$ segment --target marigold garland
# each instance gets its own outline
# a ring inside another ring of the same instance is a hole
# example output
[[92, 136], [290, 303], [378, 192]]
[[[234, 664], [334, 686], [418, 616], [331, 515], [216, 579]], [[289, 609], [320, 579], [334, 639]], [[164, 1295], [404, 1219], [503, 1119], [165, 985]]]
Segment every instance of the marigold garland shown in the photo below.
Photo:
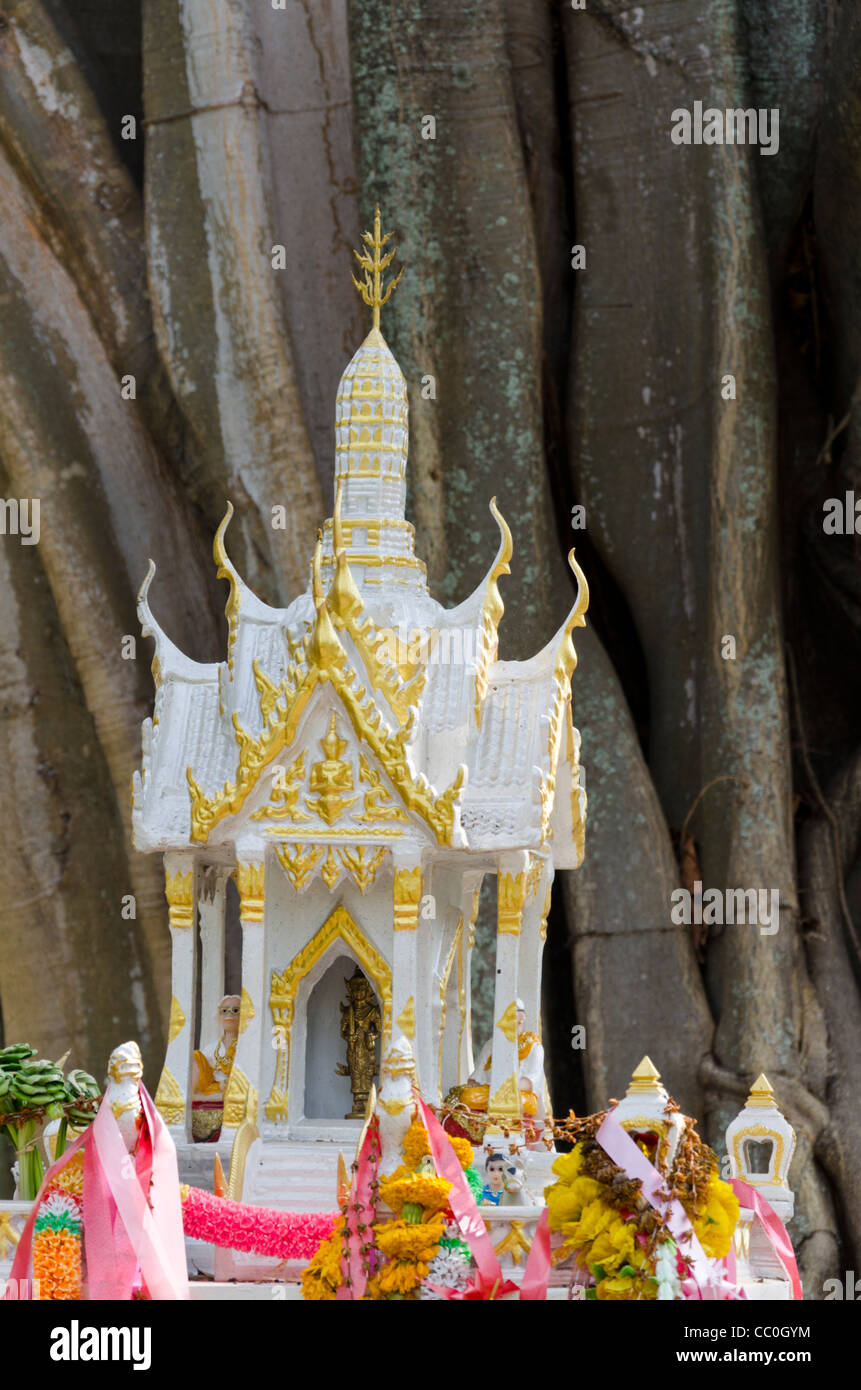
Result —
[[35, 1219], [32, 1255], [35, 1296], [41, 1301], [67, 1301], [81, 1299], [82, 1271], [82, 1225], [79, 1199], [61, 1188], [59, 1181], [54, 1179], [46, 1190]]
[[[403, 1146], [404, 1163], [409, 1168], [415, 1169], [424, 1157], [431, 1154], [429, 1138], [426, 1128], [420, 1119], [415, 1119], [404, 1137]], [[468, 1139], [454, 1136], [448, 1136], [460, 1164], [464, 1171], [470, 1167], [474, 1159], [474, 1150]]]
[[389, 1177], [380, 1179], [380, 1198], [392, 1211], [400, 1213], [404, 1205], [421, 1207], [425, 1214], [421, 1219], [428, 1220], [428, 1213], [433, 1214], [446, 1208], [451, 1187], [447, 1180], [425, 1173], [415, 1173], [402, 1166]]
[[[608, 1157], [593, 1138], [603, 1116], [595, 1116], [572, 1152], [559, 1157], [552, 1166], [558, 1181], [545, 1189], [550, 1228], [564, 1237], [554, 1257], [557, 1262], [573, 1252], [578, 1265], [591, 1273], [595, 1285], [586, 1294], [599, 1300], [656, 1299], [659, 1285], [653, 1271], [658, 1244], [669, 1237], [664, 1221], [641, 1194], [639, 1180], [629, 1179]], [[716, 1156], [701, 1142], [689, 1121], [666, 1184], [685, 1209], [706, 1255], [720, 1260], [728, 1252], [740, 1207], [730, 1187], [719, 1179]]]
[[321, 1242], [302, 1275], [301, 1284], [303, 1300], [311, 1301], [327, 1301], [336, 1299], [338, 1288], [342, 1281], [341, 1262], [342, 1245], [345, 1222], [342, 1215], [335, 1220], [331, 1234]]

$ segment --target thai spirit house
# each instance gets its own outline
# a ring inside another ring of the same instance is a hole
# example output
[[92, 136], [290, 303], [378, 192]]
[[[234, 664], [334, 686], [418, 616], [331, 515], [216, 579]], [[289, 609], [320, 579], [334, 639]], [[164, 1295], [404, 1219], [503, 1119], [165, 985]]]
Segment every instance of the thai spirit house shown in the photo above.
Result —
[[154, 565], [140, 590], [142, 632], [155, 638], [155, 710], [143, 728], [143, 764], [134, 782], [135, 848], [163, 854], [173, 956], [169, 1043], [156, 1101], [183, 1155], [190, 1158], [193, 1055], [224, 993], [225, 913], [228, 879], [237, 886], [241, 932], [241, 1008], [237, 1046], [224, 1099], [222, 1139], [229, 1145], [246, 1114], [256, 1117], [264, 1154], [311, 1138], [344, 1141], [352, 1100], [341, 1027], [347, 982], [357, 968], [370, 984], [379, 1012], [381, 1054], [400, 1033], [410, 1040], [423, 1093], [432, 1103], [472, 1070], [470, 975], [479, 888], [487, 873], [497, 878], [496, 977], [489, 1110], [516, 1126], [521, 1122], [515, 999], [522, 999], [530, 1028], [539, 1028], [541, 960], [554, 871], [580, 865], [584, 851], [585, 798], [579, 766], [579, 735], [572, 722], [570, 679], [576, 663], [572, 632], [584, 624], [589, 590], [571, 552], [578, 597], [564, 625], [532, 660], [498, 661], [499, 577], [509, 573], [512, 535], [492, 500], [500, 538], [497, 552], [480, 587], [455, 609], [444, 609], [431, 595], [406, 514], [407, 384], [379, 329], [383, 271], [391, 259], [376, 217], [374, 235], [365, 234], [363, 297], [373, 308], [374, 326], [346, 368], [336, 394], [335, 511], [317, 535], [307, 589], [283, 609], [268, 607], [244, 585], [225, 548], [229, 508], [213, 542], [218, 574], [229, 582], [227, 660], [209, 665], [188, 660], [159, 627], [148, 604]]

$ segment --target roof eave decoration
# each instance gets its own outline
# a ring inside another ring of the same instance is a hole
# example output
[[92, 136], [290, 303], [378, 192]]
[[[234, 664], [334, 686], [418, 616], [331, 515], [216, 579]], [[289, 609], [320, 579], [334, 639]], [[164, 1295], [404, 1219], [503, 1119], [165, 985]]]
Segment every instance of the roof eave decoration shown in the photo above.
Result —
[[224, 537], [234, 511], [232, 503], [228, 500], [225, 514], [217, 529], [213, 541], [213, 556], [217, 565], [217, 578], [227, 578], [231, 587], [225, 607], [225, 614], [228, 624], [228, 667], [232, 678], [233, 672], [234, 651], [238, 629], [242, 585], [238, 575], [227, 554], [224, 543]]
[[330, 597], [323, 594], [321, 578], [321, 536], [319, 532], [313, 563], [313, 595], [317, 616], [313, 631], [303, 639], [301, 662], [292, 663], [283, 682], [277, 687], [254, 665], [262, 720], [261, 733], [255, 737], [244, 730], [235, 712], [232, 719], [239, 755], [236, 780], [211, 797], [204, 793], [188, 767], [186, 774], [191, 796], [191, 840], [205, 844], [215, 826], [226, 817], [239, 813], [264, 768], [293, 740], [300, 717], [316, 685], [328, 680], [339, 695], [358, 737], [373, 751], [406, 806], [429, 826], [440, 844], [455, 844], [461, 836], [456, 814], [468, 770], [461, 764], [452, 785], [437, 797], [424, 774], [415, 775], [409, 764], [406, 745], [413, 732], [414, 710], [410, 710], [403, 726], [395, 733], [389, 729], [371, 694], [367, 696], [338, 636], [329, 611]]
[[475, 682], [475, 700], [474, 705], [476, 724], [480, 729], [483, 705], [488, 691], [490, 668], [495, 660], [498, 649], [498, 627], [505, 608], [496, 582], [503, 574], [510, 574], [510, 563], [513, 553], [513, 543], [510, 529], [497, 507], [495, 496], [490, 503], [490, 508], [500, 532], [500, 546], [495, 560], [485, 582], [485, 590], [478, 636], [478, 649]]
[[151, 667], [156, 691], [162, 686], [165, 676], [170, 674], [186, 681], [204, 682], [217, 680], [218, 668], [217, 663], [200, 663], [189, 657], [169, 639], [154, 617], [149, 604], [148, 595], [156, 570], [155, 562], [150, 558], [147, 573], [139, 589], [137, 599], [137, 613], [143, 637], [152, 637], [156, 645]]
[[541, 821], [541, 842], [545, 843], [549, 834], [555, 795], [556, 777], [566, 710], [571, 700], [570, 680], [577, 664], [577, 655], [572, 638], [574, 627], [585, 627], [589, 598], [588, 582], [575, 557], [573, 547], [568, 556], [568, 562], [578, 581], [577, 596], [573, 607], [561, 629], [550, 645], [555, 647], [554, 674], [556, 691], [549, 719], [548, 746], [548, 770], [541, 783], [542, 816]]
[[333, 549], [336, 562], [334, 578], [327, 601], [334, 625], [348, 632], [360, 654], [370, 682], [386, 699], [399, 725], [404, 727], [412, 709], [417, 707], [427, 679], [426, 663], [419, 662], [403, 671], [381, 654], [380, 645], [382, 634], [369, 615], [362, 624], [358, 620], [364, 605], [348, 563], [341, 530], [342, 479], [337, 481], [333, 523]]

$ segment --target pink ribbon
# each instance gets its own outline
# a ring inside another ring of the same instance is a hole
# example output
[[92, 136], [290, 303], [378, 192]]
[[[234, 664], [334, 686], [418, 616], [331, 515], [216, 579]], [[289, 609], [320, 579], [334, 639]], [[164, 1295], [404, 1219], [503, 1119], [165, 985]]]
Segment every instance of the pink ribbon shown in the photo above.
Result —
[[143, 1084], [139, 1088], [148, 1134], [143, 1135], [133, 1164], [109, 1104], [104, 1100], [86, 1138], [83, 1196], [84, 1234], [89, 1298], [130, 1299], [138, 1267], [149, 1297], [154, 1300], [185, 1300], [189, 1297], [176, 1153], [172, 1139]]
[[681, 1202], [665, 1195], [662, 1176], [614, 1116], [614, 1112], [609, 1112], [596, 1134], [597, 1141], [612, 1160], [632, 1179], [640, 1179], [642, 1194], [654, 1209], [663, 1216], [676, 1244], [690, 1264], [694, 1287], [692, 1296], [702, 1299], [712, 1299], [720, 1296], [713, 1284], [713, 1271]]
[[104, 1099], [90, 1128], [49, 1169], [29, 1217], [13, 1263], [12, 1278], [27, 1279], [30, 1269], [33, 1226], [48, 1183], [60, 1172], [83, 1144], [84, 1150], [84, 1174], [82, 1199], [84, 1252], [87, 1271], [86, 1297], [92, 1300], [129, 1300], [140, 1278], [151, 1300], [186, 1300], [189, 1295], [175, 1146], [144, 1085], [139, 1088], [145, 1122], [134, 1159], [129, 1154], [108, 1100]]
[[545, 1207], [538, 1222], [529, 1253], [520, 1290], [520, 1300], [545, 1300], [551, 1265], [551, 1253], [548, 1209]]
[[375, 1219], [372, 1184], [377, 1172], [379, 1153], [378, 1119], [374, 1114], [365, 1130], [357, 1160], [357, 1167], [351, 1183], [346, 1210], [344, 1240], [341, 1259], [342, 1280], [336, 1294], [338, 1300], [358, 1300], [364, 1295], [369, 1274], [363, 1266], [360, 1224], [368, 1231], [372, 1232]]
[[730, 1179], [730, 1185], [742, 1205], [753, 1210], [763, 1226], [773, 1250], [786, 1272], [792, 1288], [793, 1300], [802, 1300], [802, 1289], [797, 1267], [793, 1246], [785, 1227], [768, 1202], [750, 1185], [738, 1178]]
[[504, 1279], [497, 1255], [449, 1137], [436, 1117], [418, 1093], [414, 1094], [426, 1129], [437, 1173], [451, 1183], [449, 1204], [461, 1236], [470, 1248], [477, 1267], [476, 1291], [472, 1296], [486, 1298], [503, 1291]]

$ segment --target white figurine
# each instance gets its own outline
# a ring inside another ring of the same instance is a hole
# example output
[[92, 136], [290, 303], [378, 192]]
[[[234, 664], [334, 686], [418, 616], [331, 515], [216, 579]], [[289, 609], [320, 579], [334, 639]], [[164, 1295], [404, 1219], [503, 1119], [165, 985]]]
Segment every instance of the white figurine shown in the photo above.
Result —
[[220, 1028], [220, 1036], [210, 1057], [200, 1050], [194, 1051], [193, 1078], [192, 1129], [194, 1139], [199, 1142], [213, 1142], [219, 1138], [222, 1124], [224, 1096], [232, 1068], [238, 1040], [241, 1000], [239, 995], [225, 995], [218, 1006], [216, 1021]]
[[[516, 1013], [519, 1065], [519, 1084], [523, 1097], [523, 1114], [542, 1123], [545, 1115], [544, 1049], [536, 1033], [525, 1031], [525, 1012], [522, 1000], [518, 998], [516, 1002]], [[489, 1082], [492, 1062], [492, 1039], [484, 1045], [470, 1079], [473, 1083], [484, 1084]]]

